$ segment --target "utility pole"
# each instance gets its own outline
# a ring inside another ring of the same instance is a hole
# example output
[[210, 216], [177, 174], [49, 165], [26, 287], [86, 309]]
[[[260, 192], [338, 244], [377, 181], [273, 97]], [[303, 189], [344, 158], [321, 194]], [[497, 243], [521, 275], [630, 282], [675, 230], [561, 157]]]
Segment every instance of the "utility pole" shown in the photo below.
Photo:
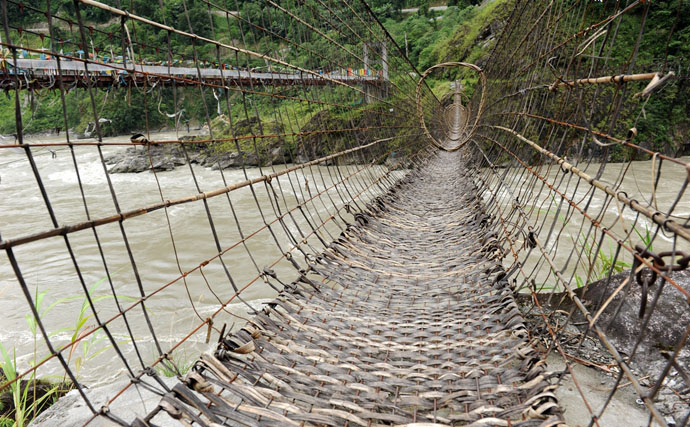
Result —
[[382, 61], [381, 59], [382, 67], [382, 75], [384, 82], [383, 82], [385, 94], [383, 95], [387, 98], [389, 95], [388, 91], [389, 89], [389, 81], [388, 83], [389, 75], [389, 68], [387, 50], [387, 46], [385, 42], [381, 42], [381, 53]]
[[407, 35], [405, 31], [404, 35], [405, 47], [405, 53], [407, 58], [409, 58], [408, 43]]
[[[365, 74], [366, 75], [362, 77], [365, 79], [367, 78], [366, 73], [370, 66], [369, 61], [369, 51], [368, 46], [365, 42], [363, 45], [363, 55]], [[365, 83], [364, 87], [365, 91], [364, 102], [367, 104], [373, 102], [373, 97], [371, 93], [371, 89], [368, 84]]]

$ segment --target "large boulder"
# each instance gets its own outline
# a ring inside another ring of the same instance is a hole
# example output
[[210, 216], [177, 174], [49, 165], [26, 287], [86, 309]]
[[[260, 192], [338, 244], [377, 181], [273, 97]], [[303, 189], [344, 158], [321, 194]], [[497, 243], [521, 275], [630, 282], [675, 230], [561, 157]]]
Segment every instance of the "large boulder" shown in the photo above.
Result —
[[269, 159], [271, 164], [280, 164], [289, 162], [289, 158], [287, 155], [286, 151], [283, 146], [279, 146], [272, 149], [269, 154]]
[[124, 158], [115, 164], [112, 168], [108, 169], [108, 173], [137, 173], [145, 171], [150, 169], [150, 164], [148, 158], [141, 156], [132, 156]]
[[242, 167], [242, 157], [241, 153], [237, 152], [227, 153], [213, 157], [212, 163], [207, 163], [207, 166], [210, 166], [213, 170]]
[[[629, 270], [573, 290], [588, 310], [591, 316], [597, 315], [596, 325], [604, 332], [608, 340], [624, 359], [641, 384], [643, 393], [650, 392], [668, 365], [668, 358], [678, 351], [675, 365], [668, 372], [663, 382], [664, 386], [655, 397], [655, 405], [668, 420], [674, 418], [678, 425], [687, 414], [686, 403], [690, 393], [690, 380], [686, 379], [690, 371], [690, 342], [686, 341], [682, 348], [677, 348], [690, 324], [690, 302], [684, 293], [690, 292], [690, 271], [672, 272], [670, 276], [677, 286], [659, 279], [649, 287], [643, 318], [639, 316], [644, 299], [641, 286], [634, 279], [624, 282], [631, 277]], [[602, 365], [616, 365], [615, 361], [610, 352], [601, 342], [596, 332], [587, 329], [588, 321], [574, 305], [566, 293], [542, 293], [536, 295], [541, 304], [553, 317], [552, 324], [565, 324], [571, 309], [574, 314], [559, 337], [560, 344], [566, 352], [584, 361]], [[548, 340], [550, 335], [543, 326], [540, 315], [529, 316], [534, 326], [533, 334], [542, 334]], [[533, 298], [527, 294], [518, 294], [517, 299], [529, 314]], [[640, 342], [630, 358], [639, 338]]]
[[118, 152], [105, 157], [104, 160], [106, 164], [114, 166], [107, 171], [110, 173], [137, 173], [150, 170], [152, 164], [155, 171], [165, 171], [174, 169], [177, 166], [186, 164], [186, 160], [181, 147], [171, 144], [165, 144], [163, 145], [153, 145], [146, 147], [130, 147], [123, 151]]
[[214, 154], [207, 157], [203, 165], [209, 167], [214, 170], [233, 168], [241, 168], [243, 165], [247, 167], [259, 166], [258, 157], [253, 153], [232, 152], [228, 153]]
[[[660, 279], [649, 288], [643, 318], [638, 317], [643, 304], [642, 287], [633, 279], [620, 290], [601, 314], [597, 323], [604, 331], [619, 351], [626, 356], [630, 355], [638, 339], [642, 336], [641, 342], [635, 353], [634, 361], [639, 365], [644, 365], [649, 370], [658, 374], [667, 362], [662, 352], [675, 351], [677, 344], [690, 324], [690, 302], [681, 289], [690, 293], [690, 271], [680, 271], [672, 273], [670, 277], [679, 287]], [[594, 315], [599, 308], [623, 283], [631, 275], [628, 271], [611, 276], [610, 282], [605, 279], [588, 284], [584, 289], [582, 298]], [[690, 339], [681, 350], [681, 356], [686, 363], [690, 362]], [[643, 330], [643, 324], [649, 316], [647, 327]], [[575, 322], [583, 320], [578, 314], [579, 319]]]

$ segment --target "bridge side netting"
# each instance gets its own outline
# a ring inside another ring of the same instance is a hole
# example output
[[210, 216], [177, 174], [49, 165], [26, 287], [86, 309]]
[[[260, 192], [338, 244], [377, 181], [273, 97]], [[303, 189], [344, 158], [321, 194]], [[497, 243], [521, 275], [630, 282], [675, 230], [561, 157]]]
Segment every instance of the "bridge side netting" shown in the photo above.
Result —
[[[0, 146], [4, 165], [11, 173], [3, 172], [0, 273], [11, 289], [9, 304], [26, 306], [26, 316], [12, 312], [2, 328], [16, 331], [16, 338], [2, 342], [19, 353], [18, 376], [2, 380], [0, 389], [50, 374], [72, 383], [106, 383], [129, 378], [121, 389], [155, 376], [183, 373], [201, 351], [212, 347], [220, 335], [247, 319], [286, 284], [310, 275], [315, 256], [337, 237], [370, 200], [384, 193], [430, 152], [416, 116], [415, 87], [420, 76], [363, 1], [287, 1], [262, 3], [225, 1], [120, 1], [30, 2], [2, 1], [2, 83], [16, 114], [16, 127]], [[439, 100], [424, 86], [422, 108], [434, 133], [443, 132]], [[60, 118], [51, 136], [30, 135], [46, 106]], [[101, 410], [79, 389], [95, 417]], [[34, 16], [43, 17], [40, 25], [24, 26]]]
[[[498, 241], [502, 242], [506, 272], [527, 304], [526, 314], [535, 320], [535, 337], [564, 361], [562, 379], [573, 374], [576, 383], [569, 385], [585, 414], [582, 423], [611, 425], [621, 422], [620, 414], [611, 408], [628, 399], [622, 394], [631, 389], [639, 402], [629, 410], [650, 423], [688, 422], [687, 397], [690, 320], [689, 287], [687, 277], [689, 238], [688, 158], [684, 149], [688, 134], [672, 128], [673, 119], [686, 115], [684, 95], [687, 84], [688, 58], [680, 54], [687, 25], [688, 6], [682, 2], [610, 1], [586, 2], [558, 1], [514, 1], [503, 8], [502, 30], [482, 64], [487, 78], [486, 107], [478, 130], [466, 149], [476, 165], [475, 178], [492, 215]], [[602, 384], [603, 395], [597, 398], [576, 363], [584, 363], [616, 380]]]

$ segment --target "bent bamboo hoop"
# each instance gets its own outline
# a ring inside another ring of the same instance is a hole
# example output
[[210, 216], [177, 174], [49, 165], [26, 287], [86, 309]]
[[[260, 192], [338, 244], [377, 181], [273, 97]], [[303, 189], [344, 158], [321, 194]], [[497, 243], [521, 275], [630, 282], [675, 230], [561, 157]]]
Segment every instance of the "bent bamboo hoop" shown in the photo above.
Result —
[[[486, 78], [482, 69], [476, 65], [470, 63], [460, 62], [447, 62], [434, 65], [425, 70], [417, 84], [416, 91], [416, 96], [417, 114], [422, 128], [425, 134], [431, 141], [433, 145], [442, 150], [452, 152], [458, 150], [466, 144], [474, 134], [476, 130], [484, 108], [486, 89]], [[463, 67], [471, 69], [479, 75], [481, 86], [481, 96], [474, 122], [469, 132], [465, 132], [465, 137], [460, 140], [456, 145], [448, 147], [439, 142], [429, 131], [426, 125], [421, 104], [421, 90], [424, 80], [435, 70], [441, 68], [453, 68], [455, 67]]]

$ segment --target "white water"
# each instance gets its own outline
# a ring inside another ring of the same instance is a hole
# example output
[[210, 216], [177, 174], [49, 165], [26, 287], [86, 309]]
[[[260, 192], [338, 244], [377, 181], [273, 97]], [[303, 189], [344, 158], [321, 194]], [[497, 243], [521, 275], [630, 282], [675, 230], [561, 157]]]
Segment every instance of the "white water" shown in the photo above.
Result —
[[[144, 290], [147, 295], [165, 284], [171, 284], [146, 301], [146, 311], [154, 326], [155, 336], [164, 353], [222, 307], [235, 293], [218, 259], [213, 259], [217, 252], [203, 203], [198, 201], [167, 208], [172, 240], [165, 209], [126, 220], [123, 224]], [[87, 330], [97, 323], [90, 309], [83, 310], [84, 325], [76, 326], [85, 300], [81, 283], [62, 236], [18, 246], [13, 250], [29, 290], [33, 295], [45, 293], [41, 306], [43, 322], [55, 346], [68, 345], [75, 333]], [[130, 306], [140, 293], [118, 222], [96, 227], [117, 298], [113, 297], [92, 228], [69, 234], [69, 240], [86, 286], [91, 289], [102, 322], [118, 314], [117, 301], [124, 307]], [[52, 229], [52, 224], [24, 152], [19, 149], [1, 149], [0, 155], [0, 233], [4, 240]], [[37, 336], [38, 348], [34, 357], [34, 337], [26, 318], [30, 308], [3, 250], [0, 254], [0, 304], [3, 314], [0, 324], [0, 341], [6, 349], [16, 348], [20, 366], [25, 368], [48, 354], [39, 332]], [[169, 172], [109, 175], [122, 211], [197, 194], [188, 165]], [[75, 224], [87, 220], [74, 166], [69, 150], [58, 146], [57, 158], [53, 158], [47, 148], [32, 151], [59, 225]], [[63, 355], [84, 383], [107, 382], [126, 371], [103, 333], [99, 332]], [[91, 219], [117, 214], [96, 147], [78, 147], [77, 162]], [[273, 181], [274, 189], [283, 188], [278, 199], [283, 213], [341, 178], [334, 167], [315, 167], [285, 175]], [[221, 246], [226, 249], [242, 239], [225, 195], [207, 199]], [[264, 226], [250, 187], [230, 192], [230, 198], [245, 237]], [[236, 286], [241, 288], [256, 278], [258, 271], [243, 245], [239, 244], [222, 255]], [[138, 305], [126, 314], [139, 352], [146, 364], [158, 357], [152, 333], [147, 326], [142, 308]], [[260, 270], [276, 261], [282, 255], [268, 230], [263, 230], [247, 240], [246, 244]], [[304, 213], [312, 224], [320, 224], [342, 205], [338, 192], [332, 188], [322, 197], [306, 203], [309, 211]], [[121, 315], [108, 325], [133, 370], [141, 369], [132, 340]], [[208, 328], [204, 324], [173, 356], [176, 361], [189, 362], [218, 338], [217, 330], [213, 332], [210, 344], [204, 344]], [[216, 319], [214, 326], [241, 324], [249, 309], [235, 298]], [[276, 293], [259, 278], [241, 294], [256, 309]], [[220, 172], [194, 165], [194, 171], [202, 192], [225, 187]], [[253, 186], [267, 222], [276, 219], [265, 186], [260, 184]], [[302, 214], [296, 210], [284, 223], [293, 235], [299, 236], [298, 227], [307, 235], [312, 231]], [[384, 170], [374, 167], [355, 176], [353, 194], [372, 182]], [[285, 283], [297, 276], [291, 264], [284, 260], [273, 268]], [[293, 247], [279, 222], [271, 226], [284, 252]], [[330, 241], [341, 232], [334, 220], [322, 229], [323, 240]], [[246, 180], [242, 170], [224, 170], [227, 184]], [[56, 361], [51, 361], [38, 375], [61, 375], [62, 370]], [[177, 251], [181, 272], [191, 271], [205, 260], [214, 260], [181, 280], [173, 244]], [[356, 171], [360, 166], [339, 167], [343, 176]], [[249, 179], [260, 175], [258, 168], [247, 170]], [[298, 251], [292, 252], [303, 268], [306, 264]], [[308, 244], [320, 250], [316, 239], [312, 235]], [[174, 135], [161, 134], [156, 139], [174, 139]], [[123, 147], [106, 147], [105, 155]], [[377, 193], [368, 192], [363, 195], [364, 201]], [[159, 193], [156, 176], [164, 193]]]
[[[603, 258], [614, 258], [618, 240], [633, 248], [638, 244], [645, 246], [643, 238], [649, 233], [654, 235], [658, 227], [649, 219], [610, 197], [606, 198], [604, 192], [593, 187], [573, 174], [565, 175], [557, 165], [532, 168], [542, 177], [581, 209], [586, 211], [588, 218], [564, 201], [559, 209], [562, 199], [560, 195], [546, 187], [543, 182], [522, 168], [509, 168], [505, 181], [511, 189], [501, 188], [496, 196], [502, 207], [502, 215], [507, 216], [513, 208], [515, 196], [521, 201], [522, 209], [530, 219], [530, 223], [538, 232], [536, 237], [544, 247], [559, 272], [566, 281], [572, 280], [570, 286], [577, 286], [575, 277], [579, 277], [584, 284], [606, 277], [608, 270]], [[624, 191], [631, 198], [652, 209], [667, 212], [678, 196], [687, 173], [684, 167], [667, 161], [663, 165], [656, 194], [656, 204], [652, 204], [652, 160], [627, 163], [609, 163], [599, 180], [617, 191]], [[555, 275], [539, 249], [535, 248], [526, 256], [527, 251], [523, 251], [519, 258], [527, 275], [531, 275], [536, 267], [537, 273], [533, 276], [539, 289], [548, 290], [554, 287], [563, 291], [563, 285]], [[652, 250], [657, 253], [665, 251], [677, 250], [690, 251], [690, 243], [669, 233], [659, 232], [654, 237]], [[675, 222], [682, 224], [690, 215], [690, 196], [686, 191], [681, 197], [673, 212]], [[630, 268], [633, 262], [632, 254], [628, 250], [622, 249], [617, 260], [620, 269]], [[600, 167], [600, 163], [582, 164], [576, 166], [593, 178]], [[603, 259], [595, 253], [602, 234], [602, 227], [609, 232], [604, 239], [601, 248]], [[515, 247], [522, 247], [525, 235], [517, 233], [512, 236]], [[503, 261], [506, 268], [511, 266], [514, 260], [510, 252]], [[508, 221], [523, 221], [519, 214], [514, 214]], [[601, 224], [592, 231], [592, 219], [598, 220]], [[523, 274], [516, 274], [517, 281], [524, 280]], [[490, 203], [489, 194], [484, 194], [485, 202]], [[684, 157], [678, 160], [689, 162], [690, 158]], [[487, 169], [485, 177], [491, 176]], [[500, 175], [506, 170], [498, 170]], [[623, 172], [622, 182], [619, 177]]]
[[[124, 221], [124, 226], [145, 294], [171, 283], [146, 301], [146, 309], [160, 347], [164, 353], [220, 309], [221, 302], [228, 302], [235, 293], [217, 259], [184, 278], [170, 283], [180, 276], [173, 248], [174, 243], [183, 273], [218, 254], [202, 202], [196, 201], [167, 209], [172, 239], [164, 209]], [[96, 325], [90, 308], [83, 311], [84, 325], [76, 326], [85, 300], [81, 282], [60, 236], [18, 246], [14, 251], [30, 293], [46, 293], [41, 303], [42, 319], [55, 347], [69, 345], [74, 334]], [[19, 149], [0, 149], [0, 234], [6, 240], [54, 228], [23, 150]], [[0, 343], [9, 350], [15, 347], [22, 370], [49, 354], [39, 333], [34, 335], [26, 322], [29, 307], [4, 251], [0, 251]], [[73, 224], [87, 220], [70, 151], [59, 147], [55, 159], [47, 148], [32, 151], [59, 224]], [[160, 182], [164, 201], [197, 194], [188, 166], [182, 166], [170, 172], [110, 175], [122, 212], [162, 201], [155, 178]], [[549, 191], [541, 190], [541, 196], [522, 207], [536, 221], [546, 218], [539, 237], [567, 279], [575, 268], [574, 259], [565, 267], [566, 261], [589, 222], [576, 212], [565, 225], [557, 216]], [[90, 287], [102, 322], [119, 314], [91, 228], [68, 235], [86, 287]], [[126, 371], [102, 331], [82, 341], [80, 345], [63, 353], [80, 380], [92, 386], [123, 375]], [[120, 306], [128, 307], [141, 295], [117, 222], [96, 228]], [[96, 147], [78, 147], [77, 162], [91, 219], [106, 217], [116, 213]], [[121, 316], [108, 324], [115, 340], [134, 370], [141, 369], [133, 342], [146, 364], [159, 356], [141, 307], [137, 306], [126, 314], [134, 340], [130, 336]], [[334, 167], [316, 167], [279, 177], [282, 213], [339, 179]], [[225, 195], [207, 200], [222, 248], [229, 248], [241, 238]], [[229, 193], [244, 236], [256, 231], [264, 224], [249, 186]], [[224, 253], [223, 258], [237, 286], [242, 288], [259, 274], [242, 243]], [[624, 178], [622, 189], [641, 202], [650, 194], [651, 162], [635, 162]], [[665, 211], [675, 198], [685, 176], [685, 169], [665, 162], [657, 197], [659, 209]], [[281, 254], [271, 234], [265, 229], [246, 241], [259, 270], [275, 261]], [[211, 335], [211, 344], [205, 344], [207, 329], [205, 324], [172, 354], [176, 362], [189, 363], [218, 338], [217, 330]], [[338, 209], [343, 204], [337, 191], [331, 188], [324, 197], [308, 203], [304, 213], [312, 224], [320, 224], [334, 212], [330, 196]], [[241, 324], [249, 309], [235, 298], [217, 317], [214, 326]], [[276, 293], [259, 278], [241, 294], [256, 309]], [[202, 192], [225, 187], [220, 172], [194, 165], [194, 171]], [[541, 262], [537, 282], [553, 286], [557, 282], [535, 250], [524, 266], [526, 273]], [[616, 203], [609, 204], [602, 223], [618, 236], [624, 236]], [[297, 210], [284, 224], [293, 235], [312, 232], [303, 215]], [[264, 184], [253, 187], [268, 222], [276, 218]], [[354, 177], [353, 196], [383, 172], [375, 168]], [[297, 273], [285, 259], [273, 268], [285, 283], [293, 279]], [[582, 182], [576, 191], [572, 181], [567, 196], [579, 202], [588, 197], [589, 185]], [[293, 247], [278, 222], [272, 228], [284, 251]], [[623, 165], [610, 164], [601, 180], [614, 183]], [[653, 245], [656, 252], [672, 248], [672, 238], [660, 234]], [[58, 361], [51, 361], [39, 371], [39, 376], [62, 374]], [[225, 170], [226, 183], [236, 183], [246, 179], [242, 170]], [[674, 214], [687, 217], [690, 210], [690, 197], [683, 196]], [[327, 242], [338, 236], [340, 229], [330, 220], [322, 236]], [[596, 192], [587, 212], [596, 213], [603, 205], [603, 194]], [[563, 175], [554, 167], [549, 172], [539, 171], [553, 184]], [[525, 174], [511, 184], [513, 195], [531, 177]], [[511, 205], [512, 195], [504, 189], [497, 197], [504, 206]], [[637, 216], [628, 208], [622, 214], [629, 227]], [[552, 222], [564, 231], [546, 238]], [[359, 166], [340, 167], [343, 176], [355, 171]], [[259, 176], [259, 169], [248, 169], [249, 178]], [[175, 139], [173, 134], [160, 134], [156, 139]], [[586, 276], [586, 265], [580, 265], [577, 275]], [[599, 166], [593, 163], [586, 171], [593, 175]], [[308, 243], [320, 251], [317, 240], [312, 237]], [[627, 243], [641, 243], [635, 233]], [[124, 148], [104, 147], [105, 154]], [[649, 221], [639, 220], [638, 228], [651, 225]], [[533, 189], [524, 186], [522, 191], [539, 191], [540, 183]], [[630, 255], [623, 255], [620, 260], [631, 263]], [[304, 266], [304, 259], [295, 251], [296, 258]], [[364, 201], [377, 193], [364, 193]], [[612, 239], [604, 247], [613, 249]], [[684, 242], [677, 249], [688, 249]], [[513, 261], [507, 256], [506, 267]], [[34, 354], [34, 337], [38, 346]]]

